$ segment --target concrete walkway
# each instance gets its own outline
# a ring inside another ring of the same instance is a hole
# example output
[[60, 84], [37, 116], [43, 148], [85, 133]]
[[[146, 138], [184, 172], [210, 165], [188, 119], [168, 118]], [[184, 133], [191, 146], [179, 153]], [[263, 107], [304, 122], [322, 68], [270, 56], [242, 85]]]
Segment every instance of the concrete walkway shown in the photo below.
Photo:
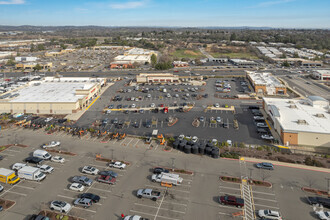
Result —
[[66, 119], [76, 121], [89, 109], [95, 102], [108, 88], [114, 84], [115, 83], [109, 83], [109, 84], [101, 89], [101, 91], [98, 97], [95, 98], [91, 104], [83, 109], [76, 113], [71, 113], [73, 114], [68, 115], [65, 117]]

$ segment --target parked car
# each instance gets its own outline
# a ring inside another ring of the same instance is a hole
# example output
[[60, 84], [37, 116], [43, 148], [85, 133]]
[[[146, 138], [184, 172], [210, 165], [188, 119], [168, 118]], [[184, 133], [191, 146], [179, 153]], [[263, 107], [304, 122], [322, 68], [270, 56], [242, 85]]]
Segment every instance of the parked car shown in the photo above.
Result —
[[52, 158], [51, 156], [51, 161], [59, 163], [64, 163], [65, 161], [65, 159], [63, 157], [59, 156], [53, 156]]
[[257, 123], [257, 127], [264, 128], [268, 128], [268, 125], [264, 123]]
[[81, 206], [85, 208], [89, 208], [92, 204], [92, 203], [91, 199], [83, 198], [79, 198], [75, 200], [74, 203], [75, 206]]
[[330, 208], [330, 200], [329, 198], [319, 197], [307, 197], [307, 202], [308, 200], [309, 204], [313, 205], [316, 204], [321, 205], [326, 208]]
[[36, 164], [42, 164], [44, 160], [40, 158], [31, 156], [26, 158], [25, 157], [24, 162]]
[[199, 120], [200, 122], [204, 122], [205, 118], [202, 116], [200, 116]]
[[182, 140], [186, 137], [182, 134], [180, 136], [179, 134], [178, 140]]
[[281, 220], [282, 218], [279, 212], [278, 211], [266, 210], [260, 210], [257, 212], [259, 217], [263, 219], [277, 220]]
[[86, 188], [81, 184], [79, 183], [72, 183], [69, 188], [71, 190], [81, 192]]
[[99, 202], [100, 198], [101, 197], [95, 194], [89, 193], [84, 193], [80, 195], [80, 198], [85, 198], [93, 200], [91, 201], [95, 203]]
[[34, 214], [28, 219], [31, 220], [49, 220], [51, 219], [43, 215], [38, 215]]
[[169, 173], [169, 170], [166, 169], [161, 167], [157, 167], [153, 169], [153, 173], [155, 174], [168, 173]]
[[271, 135], [265, 134], [260, 136], [262, 137], [261, 138], [265, 140], [272, 140], [275, 138]]
[[90, 166], [84, 166], [82, 170], [82, 174], [83, 173], [89, 174], [96, 175], [100, 172], [99, 171], [97, 168]]
[[219, 108], [220, 106], [220, 104], [219, 103], [215, 103], [214, 107]]
[[56, 201], [52, 201], [50, 205], [50, 209], [53, 210], [54, 210], [65, 213], [69, 212], [71, 208], [71, 205], [68, 203], [63, 201], [55, 200]]
[[150, 189], [139, 189], [137, 192], [137, 197], [140, 198], [147, 198], [152, 200], [155, 201], [160, 198], [160, 194], [162, 194], [158, 191], [157, 191]]
[[220, 196], [219, 200], [220, 204], [225, 205], [230, 205], [238, 207], [243, 207], [244, 205], [244, 200], [240, 198], [238, 198], [234, 196]]
[[254, 116], [254, 118], [253, 116], [254, 120], [258, 121], [259, 120], [265, 120], [265, 118], [261, 116]]
[[264, 128], [257, 128], [257, 132], [260, 134], [268, 134], [269, 132], [269, 130]]
[[151, 103], [150, 107], [153, 108], [155, 108], [155, 103]]
[[97, 179], [98, 183], [99, 182], [105, 183], [113, 185], [116, 183], [116, 178], [113, 177], [109, 175], [100, 175]]
[[87, 186], [91, 186], [93, 182], [94, 181], [88, 178], [89, 177], [81, 176], [75, 176], [72, 178], [72, 182], [84, 184], [82, 185]]
[[132, 215], [134, 216], [129, 215], [128, 216], [124, 216], [126, 217], [122, 220], [149, 220], [149, 219], [141, 217], [142, 216], [136, 215]]
[[50, 148], [57, 147], [55, 146], [60, 146], [61, 143], [58, 141], [51, 141], [51, 142], [47, 144], [43, 144], [41, 147], [45, 149]]
[[116, 172], [109, 170], [105, 170], [107, 171], [100, 171], [99, 174], [102, 175], [116, 177], [114, 178], [118, 177], [118, 174]]
[[126, 164], [123, 163], [119, 161], [115, 161], [117, 162], [113, 162], [109, 163], [109, 167], [118, 168], [118, 169], [122, 169], [126, 168]]
[[24, 163], [16, 163], [12, 166], [12, 170], [18, 171], [20, 169], [28, 165]]
[[273, 170], [274, 168], [273, 164], [264, 162], [260, 163], [257, 163], [256, 166], [257, 168], [264, 169]]
[[219, 117], [216, 117], [216, 121], [219, 123], [221, 123], [222, 120], [221, 117], [217, 116]]
[[318, 218], [321, 220], [330, 220], [330, 211], [318, 211], [314, 213], [318, 216]]
[[39, 168], [41, 172], [49, 174], [53, 172], [54, 168], [50, 166], [45, 164], [45, 165], [38, 166], [38, 168]]

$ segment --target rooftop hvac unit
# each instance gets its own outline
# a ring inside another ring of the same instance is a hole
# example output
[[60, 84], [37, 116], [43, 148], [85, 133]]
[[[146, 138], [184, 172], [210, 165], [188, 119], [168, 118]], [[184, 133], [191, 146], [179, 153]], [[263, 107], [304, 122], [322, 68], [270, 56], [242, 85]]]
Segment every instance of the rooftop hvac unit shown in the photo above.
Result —
[[325, 118], [325, 115], [321, 113], [319, 113], [314, 116], [320, 118]]
[[300, 125], [307, 125], [308, 123], [307, 124], [306, 120], [299, 120], [296, 122]]

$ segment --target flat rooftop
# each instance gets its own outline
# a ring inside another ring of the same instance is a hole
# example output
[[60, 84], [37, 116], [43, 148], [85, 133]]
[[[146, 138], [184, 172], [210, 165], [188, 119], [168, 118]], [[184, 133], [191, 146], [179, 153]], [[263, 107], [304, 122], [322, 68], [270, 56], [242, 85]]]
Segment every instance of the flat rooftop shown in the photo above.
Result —
[[25, 103], [29, 102], [33, 103], [42, 102], [76, 102], [80, 99], [84, 97], [84, 95], [76, 95], [76, 90], [87, 90], [93, 87], [95, 83], [70, 82], [69, 82], [33, 82], [28, 86], [20, 89], [17, 91], [11, 93], [14, 94], [19, 94], [18, 96], [10, 100], [9, 102], [14, 103]]
[[250, 77], [255, 84], [260, 85], [265, 85], [268, 87], [284, 87], [284, 85], [276, 78], [270, 73], [261, 73], [251, 72], [247, 72]]
[[[310, 132], [319, 133], [330, 134], [330, 118], [329, 109], [322, 107], [309, 105], [306, 100], [294, 100], [290, 99], [270, 98], [264, 98], [265, 103], [269, 106], [270, 104], [276, 107], [278, 111], [279, 115], [279, 121], [283, 130], [286, 132]], [[304, 123], [298, 123], [300, 119]]]

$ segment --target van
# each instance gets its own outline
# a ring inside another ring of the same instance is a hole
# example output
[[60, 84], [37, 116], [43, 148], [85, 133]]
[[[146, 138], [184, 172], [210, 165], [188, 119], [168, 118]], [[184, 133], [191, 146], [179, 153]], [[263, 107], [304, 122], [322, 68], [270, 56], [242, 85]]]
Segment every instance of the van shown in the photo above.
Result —
[[33, 156], [41, 159], [48, 160], [52, 157], [51, 156], [47, 151], [43, 150], [36, 150], [33, 152]]

